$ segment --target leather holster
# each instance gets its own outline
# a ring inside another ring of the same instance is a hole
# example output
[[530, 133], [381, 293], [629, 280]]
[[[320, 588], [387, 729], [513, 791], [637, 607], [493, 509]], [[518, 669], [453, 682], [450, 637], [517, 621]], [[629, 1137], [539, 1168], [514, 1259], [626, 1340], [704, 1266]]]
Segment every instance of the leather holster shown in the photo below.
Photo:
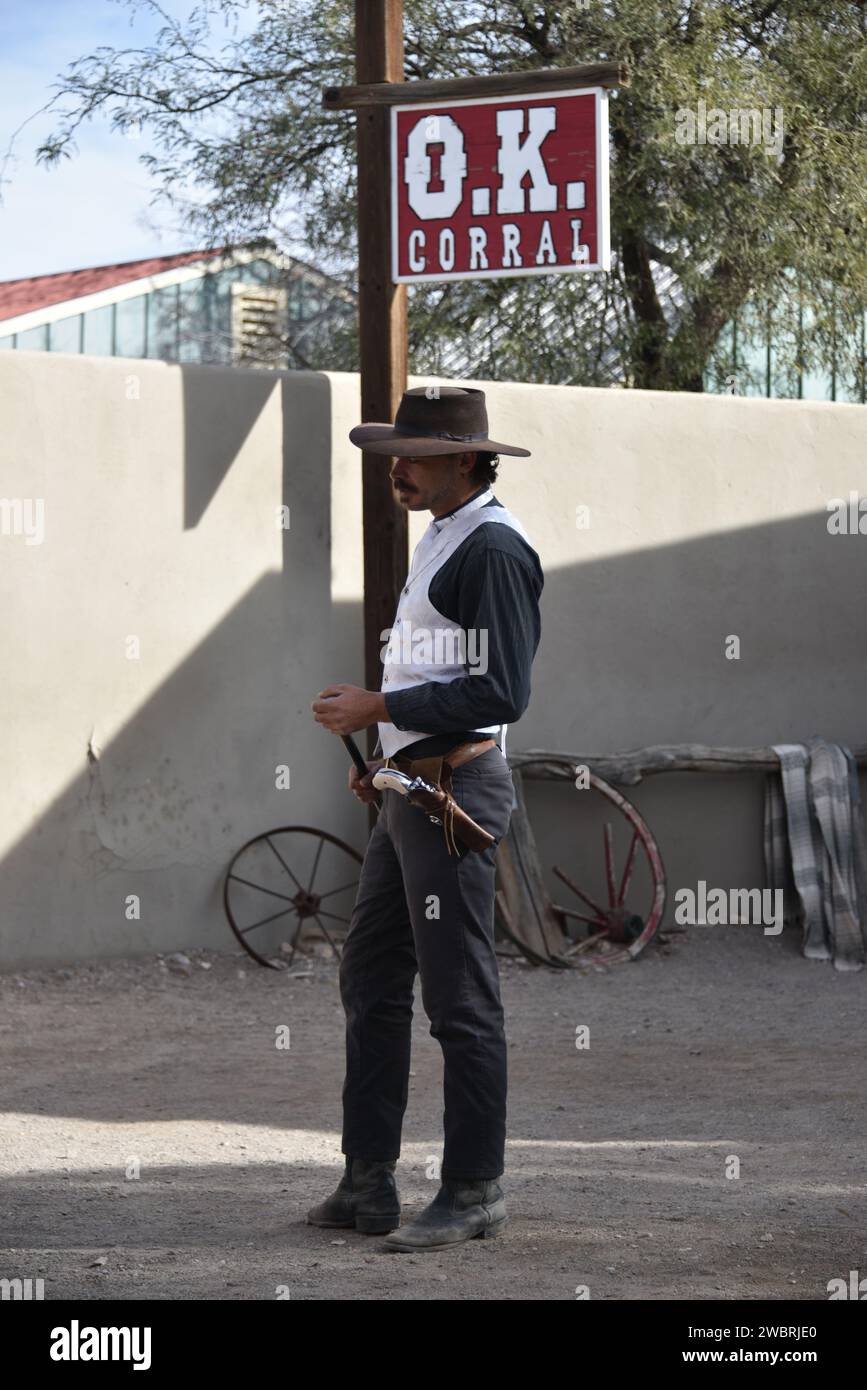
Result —
[[399, 754], [386, 760], [386, 767], [393, 767], [413, 778], [420, 778], [431, 790], [419, 789], [408, 795], [408, 800], [422, 809], [437, 823], [442, 824], [449, 854], [458, 854], [457, 840], [470, 849], [481, 852], [495, 842], [495, 838], [462, 810], [451, 793], [452, 771], [470, 761], [496, 744], [494, 738], [458, 745], [445, 755], [416, 759], [409, 759]]

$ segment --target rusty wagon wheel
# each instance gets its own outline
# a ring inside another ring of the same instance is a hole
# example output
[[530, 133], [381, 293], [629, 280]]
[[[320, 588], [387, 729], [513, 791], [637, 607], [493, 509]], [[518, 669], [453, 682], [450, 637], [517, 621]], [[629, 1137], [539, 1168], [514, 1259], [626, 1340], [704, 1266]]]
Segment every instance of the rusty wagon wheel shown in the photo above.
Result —
[[[560, 951], [549, 963], [561, 965], [578, 964], [580, 957], [591, 954], [602, 942], [622, 948], [599, 955], [606, 965], [637, 958], [656, 933], [664, 913], [666, 898], [666, 878], [664, 866], [657, 844], [648, 826], [634, 805], [615, 787], [587, 769], [588, 786], [603, 797], [626, 824], [628, 843], [619, 877], [615, 861], [613, 817], [606, 820], [602, 828], [602, 855], [605, 884], [604, 894], [591, 894], [556, 864], [551, 870], [580, 900], [586, 910], [579, 911], [551, 902], [548, 910], [562, 922], [570, 918], [585, 924], [588, 930], [585, 938]], [[570, 760], [548, 756], [543, 758], [521, 758], [514, 769], [522, 773], [534, 763], [557, 770], [557, 780], [574, 780], [578, 770]], [[631, 887], [639, 848], [644, 859], [649, 880], [649, 891], [638, 902]]]
[[348, 929], [363, 858], [356, 850], [330, 833], [307, 826], [290, 826], [273, 829], [251, 839], [234, 855], [226, 874], [223, 887], [224, 906], [229, 925], [246, 952], [263, 967], [283, 970], [291, 965], [306, 922], [314, 919], [337, 956], [341, 953], [336, 938]]
[[[658, 929], [664, 911], [666, 898], [666, 881], [663, 863], [653, 835], [634, 805], [613, 786], [595, 774], [588, 772], [589, 785], [609, 801], [630, 825], [632, 832], [621, 875], [618, 883], [614, 858], [612, 822], [606, 821], [603, 832], [603, 845], [608, 903], [603, 906], [590, 897], [555, 864], [552, 870], [591, 910], [592, 916], [554, 905], [554, 910], [589, 924], [590, 932], [587, 938], [571, 949], [573, 953], [603, 939], [624, 946], [621, 951], [604, 955], [606, 964], [637, 957]], [[639, 844], [644, 853], [651, 879], [650, 900], [642, 915], [629, 907], [626, 900], [634, 869], [636, 852]]]

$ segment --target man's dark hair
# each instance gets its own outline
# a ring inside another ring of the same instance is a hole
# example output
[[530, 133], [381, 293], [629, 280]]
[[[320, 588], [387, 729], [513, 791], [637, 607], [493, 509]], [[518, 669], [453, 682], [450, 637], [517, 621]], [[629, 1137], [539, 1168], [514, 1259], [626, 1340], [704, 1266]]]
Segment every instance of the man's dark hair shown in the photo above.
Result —
[[490, 452], [477, 451], [475, 465], [469, 476], [470, 481], [478, 485], [486, 484], [492, 484], [496, 481], [499, 462], [499, 457], [496, 453]]

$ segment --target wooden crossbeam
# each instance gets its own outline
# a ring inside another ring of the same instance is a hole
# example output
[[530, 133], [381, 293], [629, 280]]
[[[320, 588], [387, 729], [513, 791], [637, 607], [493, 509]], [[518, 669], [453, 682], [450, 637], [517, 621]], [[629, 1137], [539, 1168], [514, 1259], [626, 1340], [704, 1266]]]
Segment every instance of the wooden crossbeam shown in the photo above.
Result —
[[346, 87], [323, 88], [322, 107], [327, 110], [338, 110], [433, 102], [437, 100], [523, 94], [529, 95], [578, 86], [587, 87], [599, 86], [609, 88], [630, 85], [628, 65], [621, 62], [605, 62], [550, 69], [534, 69], [496, 74], [443, 79], [417, 80], [410, 82], [368, 82]]
[[[571, 776], [571, 766], [585, 766], [598, 776], [615, 785], [637, 785], [645, 776], [668, 771], [731, 772], [779, 772], [780, 760], [772, 747], [717, 747], [694, 744], [658, 745], [605, 755], [537, 750], [509, 753], [508, 760], [512, 768], [521, 769], [527, 778], [560, 780]], [[858, 744], [849, 748], [858, 767], [867, 765], [867, 745]]]

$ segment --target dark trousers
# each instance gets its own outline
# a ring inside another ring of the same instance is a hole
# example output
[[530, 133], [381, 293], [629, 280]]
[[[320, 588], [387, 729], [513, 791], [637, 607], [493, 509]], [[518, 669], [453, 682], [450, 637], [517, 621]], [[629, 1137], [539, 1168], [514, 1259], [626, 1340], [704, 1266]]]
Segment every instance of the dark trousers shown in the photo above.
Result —
[[[402, 1123], [407, 1101], [414, 978], [419, 974], [423, 1006], [444, 1058], [444, 1147], [441, 1177], [456, 1180], [495, 1178], [503, 1174], [506, 1119], [507, 1057], [494, 937], [495, 844], [481, 853], [462, 849], [459, 857], [448, 855], [443, 830], [396, 791], [387, 790], [364, 860], [358, 893], [340, 965], [341, 996], [346, 1017], [346, 1076], [343, 1091], [343, 1153], [377, 1162], [399, 1158]], [[452, 791], [457, 803], [499, 841], [508, 829], [513, 803], [512, 776], [502, 752], [494, 747], [453, 773]]]

